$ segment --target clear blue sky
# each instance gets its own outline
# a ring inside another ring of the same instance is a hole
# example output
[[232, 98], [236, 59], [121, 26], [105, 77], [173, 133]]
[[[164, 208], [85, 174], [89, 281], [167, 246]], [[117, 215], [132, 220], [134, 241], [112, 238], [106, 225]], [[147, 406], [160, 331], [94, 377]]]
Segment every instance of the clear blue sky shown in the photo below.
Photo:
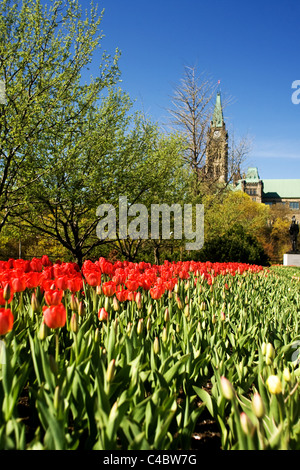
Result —
[[[221, 92], [232, 97], [235, 101], [223, 111], [229, 132], [232, 128], [237, 137], [249, 136], [252, 141], [252, 150], [246, 162], [246, 166], [257, 166], [261, 178], [300, 178], [300, 105], [292, 104], [292, 82], [300, 79], [300, 43], [299, 39], [300, 19], [300, 0], [254, 0], [250, 1], [240, 0], [147, 0], [94, 0], [100, 10], [105, 9], [104, 17], [101, 26], [105, 37], [102, 43], [103, 49], [111, 53], [117, 47], [123, 52], [119, 63], [122, 75], [121, 87], [136, 101], [136, 106], [141, 109], [153, 120], [163, 124], [169, 116], [166, 110], [170, 105], [174, 87], [182, 77], [185, 65], [194, 65], [211, 76], [216, 82], [221, 79]], [[80, 0], [84, 8], [89, 5], [89, 0]]]

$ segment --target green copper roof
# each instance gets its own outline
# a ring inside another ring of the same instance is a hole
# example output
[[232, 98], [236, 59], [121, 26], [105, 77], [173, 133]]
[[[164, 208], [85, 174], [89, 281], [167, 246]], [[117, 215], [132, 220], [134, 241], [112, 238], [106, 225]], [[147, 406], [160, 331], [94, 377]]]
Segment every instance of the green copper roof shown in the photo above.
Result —
[[[262, 179], [263, 185], [263, 198], [266, 199], [277, 198], [281, 199], [290, 198], [300, 198], [300, 179]], [[245, 181], [247, 183], [258, 183], [260, 179], [257, 168], [253, 167], [254, 168], [248, 168], [247, 172], [244, 178], [238, 181], [237, 185], [233, 188], [235, 191], [242, 190], [242, 181]]]
[[300, 179], [263, 179], [263, 189], [264, 197], [269, 198], [275, 197], [284, 198], [300, 198]]
[[212, 121], [211, 126], [214, 127], [222, 127], [224, 122], [223, 119], [223, 113], [222, 111], [221, 96], [219, 91], [217, 94], [215, 106]]
[[251, 168], [248, 168], [245, 180], [247, 181], [245, 182], [258, 182], [260, 179], [258, 172], [258, 169], [255, 167]]

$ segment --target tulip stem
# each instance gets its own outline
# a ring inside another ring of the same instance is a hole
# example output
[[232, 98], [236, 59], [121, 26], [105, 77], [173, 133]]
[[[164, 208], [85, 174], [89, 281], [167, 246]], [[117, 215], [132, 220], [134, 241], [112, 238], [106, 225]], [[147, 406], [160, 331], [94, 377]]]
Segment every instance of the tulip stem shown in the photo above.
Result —
[[58, 364], [59, 356], [59, 338], [58, 329], [56, 329], [55, 340], [56, 340], [55, 357], [56, 364]]

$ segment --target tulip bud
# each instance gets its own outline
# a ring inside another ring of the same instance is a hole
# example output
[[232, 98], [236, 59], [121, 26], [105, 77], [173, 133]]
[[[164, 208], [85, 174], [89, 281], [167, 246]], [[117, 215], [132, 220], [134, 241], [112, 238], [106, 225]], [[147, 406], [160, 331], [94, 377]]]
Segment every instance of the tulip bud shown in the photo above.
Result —
[[78, 310], [78, 298], [73, 294], [71, 294], [70, 303], [70, 307], [72, 312], [77, 312]]
[[160, 347], [159, 346], [159, 341], [158, 337], [155, 337], [153, 345], [153, 350], [155, 354], [158, 354], [159, 352]]
[[114, 296], [113, 301], [113, 307], [114, 311], [119, 311], [120, 308], [118, 299]]
[[183, 307], [183, 305], [179, 296], [177, 294], [176, 299], [176, 301], [179, 309], [181, 310]]
[[270, 343], [269, 342], [266, 346], [266, 364], [268, 365], [272, 364], [272, 362], [275, 356], [275, 351], [273, 345]]
[[240, 417], [240, 421], [242, 429], [246, 435], [248, 435], [252, 433], [253, 428], [253, 424], [248, 416], [245, 412], [241, 412]]
[[266, 382], [266, 384], [270, 393], [273, 394], [280, 394], [282, 391], [282, 385], [280, 380], [278, 376], [274, 375], [270, 375], [272, 376], [269, 376]]
[[252, 409], [255, 415], [258, 419], [260, 419], [264, 416], [265, 412], [265, 408], [261, 397], [258, 392], [254, 393], [252, 400]]
[[104, 306], [104, 310], [105, 309], [107, 313], [109, 309], [109, 298], [107, 295], [105, 298]]
[[41, 324], [39, 332], [39, 336], [40, 340], [44, 340], [47, 337], [48, 333], [48, 328], [44, 321]]
[[269, 342], [266, 346], [266, 357], [274, 358], [275, 354], [275, 351], [273, 345], [270, 343]]
[[290, 369], [289, 371], [288, 367], [286, 367], [283, 372], [283, 377], [285, 381], [286, 382], [290, 382], [291, 378]]
[[228, 379], [223, 376], [222, 376], [220, 380], [221, 380], [221, 387], [223, 395], [226, 399], [231, 401], [234, 397], [234, 389], [231, 383]]
[[79, 332], [78, 331], [78, 323], [77, 316], [74, 312], [71, 318], [70, 325], [70, 330], [75, 333]]
[[109, 384], [113, 379], [115, 374], [115, 359], [112, 359], [109, 364], [107, 370], [106, 375], [106, 379]]
[[189, 315], [189, 304], [186, 304], [184, 310], [184, 314], [187, 318]]
[[164, 314], [164, 320], [165, 322], [169, 322], [170, 321], [170, 317], [169, 310], [167, 307]]
[[137, 334], [140, 335], [143, 331], [143, 318], [140, 318], [137, 325]]
[[103, 291], [102, 293], [102, 286], [101, 285], [97, 285], [96, 288], [96, 294], [98, 295], [102, 295]]
[[40, 305], [40, 304], [37, 298], [35, 293], [32, 293], [31, 300], [31, 305], [32, 311], [36, 313], [37, 312], [39, 311]]
[[109, 422], [113, 421], [113, 420], [117, 415], [118, 407], [118, 403], [119, 402], [115, 401], [110, 411], [109, 418]]
[[136, 294], [135, 301], [136, 301], [137, 309], [141, 309], [142, 307], [142, 298], [141, 293], [139, 290]]
[[114, 318], [116, 319], [113, 321], [113, 326], [115, 334], [117, 334], [118, 328], [118, 318]]
[[222, 310], [220, 317], [222, 322], [224, 322], [226, 318], [226, 316], [224, 312]]
[[83, 301], [80, 301], [78, 305], [78, 315], [80, 316], [84, 316], [85, 314], [85, 306]]
[[151, 327], [151, 320], [150, 315], [147, 319], [146, 327], [147, 331], [150, 331]]
[[3, 297], [6, 302], [8, 302], [10, 300], [11, 294], [11, 288], [9, 284], [10, 283], [7, 283], [4, 288], [3, 291]]
[[214, 313], [212, 316], [212, 324], [215, 324], [217, 320], [216, 317], [216, 316]]
[[261, 348], [262, 353], [265, 357], [266, 353], [266, 344], [267, 343], [263, 342]]
[[167, 329], [165, 326], [163, 329], [162, 336], [162, 341], [165, 343], [166, 342], [168, 338]]
[[150, 315], [151, 315], [151, 314], [153, 310], [153, 306], [151, 302], [148, 306], [147, 310], [147, 314]]
[[99, 341], [99, 337], [100, 333], [98, 328], [96, 328], [95, 331], [94, 341], [97, 343]]

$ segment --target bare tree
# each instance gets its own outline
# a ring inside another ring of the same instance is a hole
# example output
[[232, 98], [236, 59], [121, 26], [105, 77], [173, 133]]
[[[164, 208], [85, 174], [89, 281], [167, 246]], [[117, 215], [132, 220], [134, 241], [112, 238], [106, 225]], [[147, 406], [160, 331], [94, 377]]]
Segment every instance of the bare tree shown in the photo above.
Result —
[[[192, 177], [192, 191], [195, 196], [199, 196], [201, 193], [214, 192], [218, 193], [226, 188], [239, 174], [241, 167], [250, 148], [249, 140], [245, 137], [238, 142], [233, 138], [233, 134], [229, 137], [228, 162], [228, 177], [224, 185], [219, 185], [218, 178], [206, 171], [206, 156], [208, 141], [208, 133], [214, 112], [215, 100], [219, 84], [214, 82], [204, 73], [198, 73], [196, 66], [185, 66], [184, 73], [179, 85], [174, 88], [174, 95], [172, 99], [172, 106], [168, 111], [172, 117], [171, 120], [171, 125], [175, 126], [181, 133], [186, 147], [185, 159], [190, 168]], [[222, 108], [228, 106], [232, 101], [232, 97], [226, 97], [222, 104]]]
[[182, 133], [186, 142], [186, 160], [189, 164], [192, 171], [197, 172], [200, 167], [204, 164], [206, 148], [206, 140], [208, 127], [210, 123], [213, 111], [214, 99], [217, 87], [212, 81], [203, 74], [198, 76], [195, 67], [185, 66], [184, 75], [179, 84], [174, 90], [174, 96], [172, 100], [173, 108], [168, 110], [173, 118], [172, 122]]

